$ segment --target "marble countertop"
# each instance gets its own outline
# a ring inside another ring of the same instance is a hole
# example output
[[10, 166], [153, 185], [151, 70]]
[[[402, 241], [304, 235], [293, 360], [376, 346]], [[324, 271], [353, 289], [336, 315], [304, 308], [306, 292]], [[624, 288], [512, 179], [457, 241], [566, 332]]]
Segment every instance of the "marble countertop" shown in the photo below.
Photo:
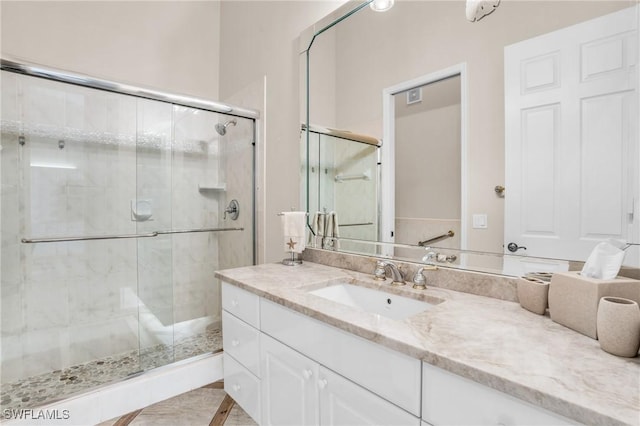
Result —
[[[601, 350], [597, 341], [554, 322], [548, 317], [535, 314], [523, 309], [516, 303], [433, 287], [421, 291], [412, 289], [410, 285], [399, 288], [390, 287], [389, 281], [374, 281], [372, 275], [306, 262], [302, 266], [290, 267], [279, 264], [267, 264], [226, 270], [215, 272], [218, 278], [296, 311], [362, 337], [585, 424], [613, 425], [618, 424], [640, 425], [640, 358], [618, 358]], [[428, 301], [445, 300], [429, 310], [399, 321], [364, 312], [308, 293], [308, 291], [332, 284], [339, 280], [346, 280], [364, 286]]]

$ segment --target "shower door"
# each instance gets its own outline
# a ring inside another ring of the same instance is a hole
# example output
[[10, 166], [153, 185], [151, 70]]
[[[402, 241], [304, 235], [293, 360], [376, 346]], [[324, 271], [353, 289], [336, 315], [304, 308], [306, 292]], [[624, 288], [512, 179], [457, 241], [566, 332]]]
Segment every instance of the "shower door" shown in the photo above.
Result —
[[[0, 169], [2, 187], [1, 217], [2, 408], [29, 408], [182, 359], [220, 350], [220, 283], [212, 276], [216, 269], [253, 264], [253, 120], [240, 118], [222, 137], [214, 126], [232, 119], [217, 113], [2, 71], [2, 99]], [[232, 198], [238, 201], [240, 213], [236, 220], [224, 212]]]

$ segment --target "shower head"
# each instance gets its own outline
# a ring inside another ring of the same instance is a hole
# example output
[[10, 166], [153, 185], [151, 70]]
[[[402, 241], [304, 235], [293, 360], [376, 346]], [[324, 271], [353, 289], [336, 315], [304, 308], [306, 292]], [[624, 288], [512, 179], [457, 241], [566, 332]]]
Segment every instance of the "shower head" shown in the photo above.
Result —
[[237, 121], [235, 118], [230, 120], [223, 124], [219, 123], [215, 125], [215, 129], [217, 133], [223, 136], [226, 134], [226, 130], [229, 125], [233, 125], [234, 127], [237, 123]]

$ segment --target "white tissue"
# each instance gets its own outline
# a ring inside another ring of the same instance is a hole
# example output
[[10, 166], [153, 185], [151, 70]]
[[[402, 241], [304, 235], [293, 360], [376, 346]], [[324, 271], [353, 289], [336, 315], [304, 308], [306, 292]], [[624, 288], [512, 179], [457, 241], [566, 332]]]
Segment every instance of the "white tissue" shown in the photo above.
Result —
[[608, 242], [601, 242], [594, 248], [586, 262], [581, 272], [581, 275], [592, 278], [601, 279], [613, 279], [617, 276], [624, 259], [625, 253], [626, 252]]

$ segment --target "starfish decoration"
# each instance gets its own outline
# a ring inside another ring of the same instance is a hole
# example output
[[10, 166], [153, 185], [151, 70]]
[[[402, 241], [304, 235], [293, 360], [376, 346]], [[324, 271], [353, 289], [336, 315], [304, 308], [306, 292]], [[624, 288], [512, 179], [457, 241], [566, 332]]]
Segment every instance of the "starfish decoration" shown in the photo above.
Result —
[[289, 242], [286, 243], [291, 251], [292, 249], [293, 251], [295, 244], [296, 246], [297, 242], [294, 242], [291, 237], [289, 241]]

